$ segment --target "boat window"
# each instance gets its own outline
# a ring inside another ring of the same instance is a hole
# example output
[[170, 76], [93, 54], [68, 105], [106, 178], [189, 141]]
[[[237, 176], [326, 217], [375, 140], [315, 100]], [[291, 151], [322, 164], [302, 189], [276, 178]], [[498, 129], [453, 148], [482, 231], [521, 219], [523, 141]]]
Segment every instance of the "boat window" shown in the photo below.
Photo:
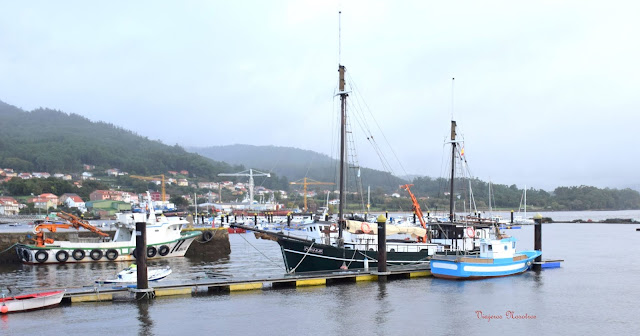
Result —
[[392, 248], [391, 250], [390, 248], [390, 252], [395, 252], [395, 249]]
[[491, 251], [492, 251], [492, 245], [488, 245], [488, 250]]
[[509, 248], [505, 245], [504, 248], [505, 251]]
[[512, 243], [512, 248], [515, 249], [515, 245], [516, 245], [515, 241], [513, 242]]

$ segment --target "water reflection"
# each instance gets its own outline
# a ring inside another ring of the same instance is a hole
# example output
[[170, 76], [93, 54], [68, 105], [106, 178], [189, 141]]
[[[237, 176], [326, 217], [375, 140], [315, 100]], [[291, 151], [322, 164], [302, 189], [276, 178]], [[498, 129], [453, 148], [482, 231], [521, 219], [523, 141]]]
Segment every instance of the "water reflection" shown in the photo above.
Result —
[[149, 308], [152, 304], [153, 301], [144, 299], [137, 301], [139, 328], [138, 335], [145, 336], [149, 335], [153, 335], [153, 321], [149, 314]]
[[375, 318], [374, 318], [377, 328], [380, 329], [387, 323], [388, 317], [392, 310], [392, 305], [388, 302], [387, 295], [387, 285], [386, 281], [378, 281], [378, 291], [376, 299], [378, 305]]

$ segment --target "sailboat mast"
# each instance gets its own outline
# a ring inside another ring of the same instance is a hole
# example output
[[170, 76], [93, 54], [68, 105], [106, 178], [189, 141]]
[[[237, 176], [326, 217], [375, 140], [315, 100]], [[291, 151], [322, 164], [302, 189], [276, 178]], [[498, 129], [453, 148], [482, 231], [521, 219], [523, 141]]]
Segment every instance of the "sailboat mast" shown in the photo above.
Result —
[[451, 170], [450, 193], [450, 212], [449, 216], [451, 222], [454, 222], [454, 189], [455, 167], [455, 162], [456, 144], [455, 140], [456, 136], [456, 130], [455, 132], [456, 123], [453, 119], [451, 122], [451, 142], [452, 146], [451, 163]]
[[341, 120], [340, 143], [340, 159], [339, 176], [340, 180], [339, 195], [339, 208], [338, 217], [339, 239], [340, 243], [342, 240], [343, 232], [342, 232], [344, 224], [343, 212], [345, 200], [345, 193], [346, 177], [345, 166], [346, 162], [345, 158], [346, 152], [345, 148], [346, 130], [346, 99], [348, 95], [345, 91], [345, 82], [344, 77], [346, 69], [343, 65], [339, 65], [339, 91], [341, 103]]

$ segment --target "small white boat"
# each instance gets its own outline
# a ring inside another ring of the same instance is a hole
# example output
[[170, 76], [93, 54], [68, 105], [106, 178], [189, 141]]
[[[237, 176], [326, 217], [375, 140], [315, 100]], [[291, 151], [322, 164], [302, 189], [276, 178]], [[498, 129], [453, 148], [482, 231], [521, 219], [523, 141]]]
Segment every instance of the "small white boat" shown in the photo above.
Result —
[[[135, 264], [118, 273], [117, 278], [108, 280], [98, 280], [95, 282], [102, 283], [133, 283], [137, 282], [137, 268]], [[149, 281], [156, 281], [164, 278], [173, 272], [169, 266], [168, 266], [164, 268], [148, 269], [147, 273]]]
[[57, 305], [61, 302], [64, 294], [64, 290], [62, 291], [57, 291], [47, 292], [28, 294], [10, 297], [4, 297], [0, 298], [0, 313], [3, 314], [15, 312], [21, 312], [45, 308]]

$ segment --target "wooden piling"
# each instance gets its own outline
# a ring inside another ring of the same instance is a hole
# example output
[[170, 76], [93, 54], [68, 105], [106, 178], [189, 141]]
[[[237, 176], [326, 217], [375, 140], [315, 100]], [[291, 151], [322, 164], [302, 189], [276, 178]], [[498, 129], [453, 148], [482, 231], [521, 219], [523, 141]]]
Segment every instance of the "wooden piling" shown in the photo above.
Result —
[[[148, 289], [147, 259], [146, 232], [146, 222], [136, 222], [136, 249], [137, 281], [137, 290], [144, 290]], [[139, 299], [143, 297], [147, 293], [143, 292], [136, 292], [136, 298]]]
[[378, 228], [377, 232], [378, 236], [378, 251], [377, 255], [378, 259], [378, 263], [377, 264], [379, 273], [387, 273], [387, 266], [386, 243], [386, 219], [384, 216], [380, 215], [377, 219]]
[[[542, 251], [542, 234], [541, 230], [542, 224], [542, 216], [538, 213], [534, 218], [534, 250]], [[534, 261], [533, 268], [534, 271], [540, 271], [541, 269], [542, 256], [538, 256]]]

